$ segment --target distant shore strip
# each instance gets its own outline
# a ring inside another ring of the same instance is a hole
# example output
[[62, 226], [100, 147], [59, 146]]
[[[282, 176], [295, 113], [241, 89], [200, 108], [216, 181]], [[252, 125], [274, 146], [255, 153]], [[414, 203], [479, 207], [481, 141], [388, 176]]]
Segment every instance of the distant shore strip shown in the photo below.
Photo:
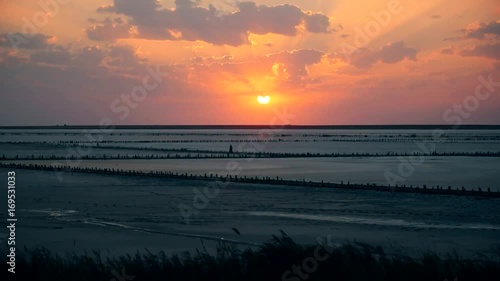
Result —
[[35, 155], [7, 157], [0, 155], [0, 160], [70, 160], [79, 158], [85, 160], [154, 160], [177, 159], [236, 159], [257, 158], [268, 159], [291, 158], [354, 158], [399, 157], [407, 157], [411, 156], [420, 157], [500, 157], [500, 152], [447, 152], [439, 153], [435, 152], [431, 153], [397, 153], [393, 152], [383, 153], [296, 153], [229, 153], [222, 151], [191, 151], [185, 150], [182, 155], [177, 153], [167, 154], [120, 154], [110, 155], [102, 154], [77, 156], [77, 155], [66, 156], [58, 155]]
[[404, 185], [400, 186], [394, 186], [371, 184], [361, 184], [346, 182], [337, 183], [300, 180], [288, 180], [278, 177], [274, 178], [268, 177], [260, 177], [233, 176], [229, 175], [225, 176], [221, 176], [217, 174], [202, 175], [164, 171], [153, 171], [149, 172], [108, 168], [93, 168], [81, 167], [59, 166], [32, 164], [0, 163], [0, 168], [40, 170], [49, 171], [59, 171], [81, 173], [130, 176], [149, 177], [190, 180], [213, 181], [240, 183], [278, 185], [287, 186], [298, 186], [318, 188], [332, 188], [354, 190], [362, 190], [388, 192], [413, 193], [437, 195], [468, 196], [496, 198], [500, 198], [500, 191], [491, 191], [490, 187], [485, 190], [478, 188], [475, 190], [466, 190], [463, 186], [461, 189], [445, 188], [441, 186], [434, 187], [428, 187], [424, 185], [421, 187], [408, 186]]

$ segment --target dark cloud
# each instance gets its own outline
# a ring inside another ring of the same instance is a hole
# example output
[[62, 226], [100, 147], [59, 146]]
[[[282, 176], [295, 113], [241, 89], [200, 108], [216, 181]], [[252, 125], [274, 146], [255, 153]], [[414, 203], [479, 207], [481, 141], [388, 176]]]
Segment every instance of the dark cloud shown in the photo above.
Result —
[[42, 49], [53, 46], [53, 43], [50, 41], [56, 37], [43, 34], [34, 34], [12, 33], [8, 33], [6, 34], [0, 34], [0, 47], [8, 47], [16, 49], [20, 48], [21, 49]]
[[495, 43], [497, 44], [493, 44], [477, 45], [470, 49], [462, 50], [460, 53], [461, 56], [472, 56], [489, 58], [499, 60], [500, 58], [500, 43]]
[[468, 39], [479, 39], [479, 40], [495, 38], [500, 38], [500, 20], [492, 21], [488, 23], [480, 22], [475, 22], [469, 25], [465, 28], [459, 30], [457, 31], [463, 34], [461, 36], [449, 37], [444, 38], [444, 41], [454, 41]]
[[381, 48], [379, 52], [380, 54], [380, 61], [390, 64], [396, 63], [405, 59], [405, 58], [409, 60], [416, 61], [416, 55], [419, 51], [413, 48], [409, 48], [405, 47], [403, 41], [398, 41], [400, 42], [395, 42], [387, 45]]
[[[54, 66], [60, 66], [64, 68], [72, 67], [81, 68], [88, 68], [93, 72], [92, 68], [109, 67], [116, 69], [118, 68], [126, 70], [134, 69], [146, 63], [148, 59], [140, 58], [133, 47], [126, 45], [111, 45], [104, 48], [96, 46], [87, 46], [80, 48], [74, 48], [58, 45], [53, 45], [52, 47], [44, 50], [38, 50], [30, 53], [28, 61], [24, 60], [23, 63], [40, 64], [46, 64]], [[17, 58], [9, 55], [4, 55], [3, 60]]]
[[403, 40], [398, 42], [394, 42], [384, 46], [378, 50], [372, 51], [367, 48], [359, 49], [350, 56], [351, 64], [359, 68], [368, 68], [377, 62], [383, 62], [388, 64], [392, 64], [397, 63], [405, 59], [415, 61], [417, 60], [416, 56], [419, 50], [413, 48], [405, 47]]
[[66, 65], [71, 62], [72, 56], [70, 52], [66, 49], [62, 47], [55, 47], [50, 50], [42, 51], [38, 51], [30, 55], [30, 60], [35, 63], [43, 63], [53, 65]]
[[313, 14], [309, 14], [305, 19], [306, 27], [308, 31], [316, 33], [328, 33], [330, 26], [330, 22], [328, 17], [323, 14], [319, 13], [315, 13]]
[[[136, 1], [132, 0], [115, 0], [112, 5], [100, 7], [98, 11], [107, 13], [111, 12], [126, 16], [130, 19], [127, 23], [105, 22], [95, 24], [87, 29], [88, 37], [93, 40], [111, 40], [130, 37], [158, 40], [180, 40], [193, 41], [200, 40], [217, 45], [228, 45], [237, 46], [250, 43], [248, 38], [250, 33], [259, 34], [265, 34], [272, 33], [290, 36], [298, 35], [297, 27], [303, 24], [306, 31], [314, 33], [329, 33], [330, 25], [329, 17], [320, 13], [305, 12], [296, 6], [287, 4], [275, 6], [258, 5], [253, 2], [240, 2], [236, 4], [237, 11], [229, 14], [225, 14], [211, 5], [207, 8], [196, 6], [200, 1], [184, 0], [175, 0], [175, 9], [165, 9], [155, 0]], [[133, 28], [137, 29], [136, 35], [129, 32]]]
[[482, 39], [488, 36], [496, 37], [500, 37], [500, 21], [493, 21], [489, 23], [486, 23], [478, 22], [471, 25], [467, 28], [462, 31], [466, 34], [467, 39], [468, 38]]
[[434, 19], [439, 19], [442, 17], [439, 15], [432, 15], [431, 18]]

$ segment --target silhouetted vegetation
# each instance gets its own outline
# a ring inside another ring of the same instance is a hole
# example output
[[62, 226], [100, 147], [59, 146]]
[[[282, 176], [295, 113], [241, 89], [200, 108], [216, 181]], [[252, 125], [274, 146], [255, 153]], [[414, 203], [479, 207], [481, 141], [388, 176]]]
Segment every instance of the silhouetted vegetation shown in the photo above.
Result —
[[[440, 256], [431, 252], [418, 258], [386, 254], [382, 248], [360, 243], [353, 243], [335, 247], [328, 245], [301, 245], [296, 243], [283, 232], [280, 237], [273, 236], [273, 240], [257, 248], [240, 249], [228, 243], [220, 243], [215, 253], [210, 254], [205, 250], [199, 250], [193, 254], [188, 253], [169, 255], [162, 251], [155, 253], [149, 252], [113, 257], [104, 257], [98, 250], [90, 254], [68, 254], [64, 256], [54, 254], [46, 249], [24, 249], [18, 256], [16, 262], [16, 277], [20, 280], [41, 280], [54, 281], [63, 280], [86, 281], [130, 280], [138, 281], [145, 280], [151, 281], [158, 280], [208, 280], [248, 281], [287, 280], [293, 281], [304, 280], [344, 280], [377, 281], [424, 280], [431, 281], [458, 280], [462, 281], [473, 280], [497, 280], [500, 275], [500, 261], [484, 258], [477, 260], [462, 258], [455, 254]], [[7, 266], [5, 253], [1, 253], [1, 271], [6, 272]], [[323, 259], [311, 262], [320, 252]], [[295, 271], [293, 267], [298, 267], [300, 271]]]

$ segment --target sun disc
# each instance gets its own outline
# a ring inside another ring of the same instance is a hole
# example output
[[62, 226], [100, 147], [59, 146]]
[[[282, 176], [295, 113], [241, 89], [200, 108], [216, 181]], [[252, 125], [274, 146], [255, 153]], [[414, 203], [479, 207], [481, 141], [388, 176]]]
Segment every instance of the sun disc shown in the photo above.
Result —
[[268, 104], [270, 100], [270, 97], [268, 96], [258, 96], [257, 99], [260, 104]]

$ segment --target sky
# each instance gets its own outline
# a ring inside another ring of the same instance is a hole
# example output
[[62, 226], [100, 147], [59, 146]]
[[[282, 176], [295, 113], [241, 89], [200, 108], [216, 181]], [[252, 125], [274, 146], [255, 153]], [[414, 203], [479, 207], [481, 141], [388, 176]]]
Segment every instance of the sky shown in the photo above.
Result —
[[[325, 125], [378, 124], [500, 124], [500, 2], [496, 0], [429, 1], [397, 0], [270, 0], [266, 1], [198, 0], [0, 0], [0, 125], [92, 125], [102, 123], [145, 125], [232, 124], [321, 124]], [[262, 101], [269, 97], [269, 104], [258, 103], [259, 95]]]

